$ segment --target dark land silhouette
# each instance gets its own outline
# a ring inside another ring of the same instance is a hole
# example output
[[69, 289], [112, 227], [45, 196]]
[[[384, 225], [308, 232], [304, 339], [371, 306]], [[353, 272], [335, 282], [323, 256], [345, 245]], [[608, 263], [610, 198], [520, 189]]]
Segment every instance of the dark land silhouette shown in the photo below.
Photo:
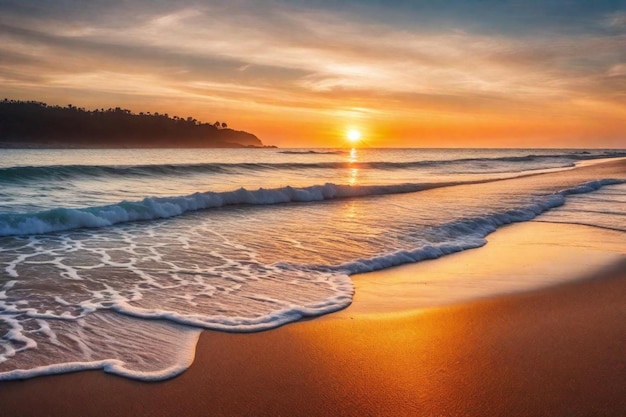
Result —
[[203, 123], [192, 117], [184, 118], [157, 113], [133, 113], [127, 109], [116, 108], [88, 110], [70, 105], [66, 107], [48, 105], [41, 102], [3, 99], [0, 103], [0, 148], [221, 148], [264, 147], [263, 143], [253, 134], [228, 128], [226, 123]]

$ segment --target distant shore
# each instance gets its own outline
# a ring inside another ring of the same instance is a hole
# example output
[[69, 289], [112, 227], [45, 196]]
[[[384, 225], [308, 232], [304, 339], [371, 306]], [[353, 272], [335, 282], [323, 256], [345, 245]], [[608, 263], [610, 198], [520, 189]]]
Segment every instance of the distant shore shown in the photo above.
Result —
[[65, 107], [48, 105], [38, 101], [22, 101], [5, 99], [0, 102], [0, 148], [40, 149], [145, 148], [228, 148], [265, 147], [260, 139], [252, 133], [232, 129], [224, 122], [204, 123], [190, 116], [185, 118], [166, 114], [143, 112], [136, 114], [123, 108], [96, 109], [90, 110], [69, 105]]
[[185, 146], [187, 145], [176, 146], [173, 144], [161, 146], [154, 146], [138, 144], [132, 144], [125, 146], [108, 146], [105, 144], [95, 144], [91, 146], [85, 145], [75, 145], [75, 146], [59, 144], [31, 144], [25, 145], [21, 143], [13, 142], [0, 142], [0, 149], [85, 149], [276, 149], [279, 147], [272, 145], [255, 146], [253, 145], [243, 145], [232, 143], [226, 143], [214, 144], [210, 146]]

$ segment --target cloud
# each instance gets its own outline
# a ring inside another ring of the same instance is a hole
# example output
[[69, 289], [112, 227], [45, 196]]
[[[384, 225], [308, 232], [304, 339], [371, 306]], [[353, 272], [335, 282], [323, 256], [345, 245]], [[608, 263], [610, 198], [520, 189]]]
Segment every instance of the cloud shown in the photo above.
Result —
[[620, 63], [622, 64], [617, 64], [611, 67], [608, 71], [607, 75], [611, 77], [622, 77], [626, 76], [626, 63]]
[[626, 30], [626, 11], [621, 11], [610, 14], [605, 21], [607, 26], [613, 29], [622, 30]]
[[[250, 1], [90, 2], [56, 2], [7, 0], [0, 5], [0, 79], [14, 91], [39, 89], [77, 94], [81, 91], [129, 97], [157, 97], [259, 110], [329, 112], [334, 109], [361, 108], [372, 114], [426, 112], [441, 114], [469, 114], [562, 111], [563, 103], [570, 103], [574, 112], [583, 108], [574, 103], [593, 101], [623, 111], [619, 98], [624, 96], [625, 84], [620, 84], [626, 57], [626, 34], [616, 30], [592, 30], [593, 23], [576, 26], [563, 23], [556, 28], [530, 31], [484, 30], [487, 19], [479, 26], [463, 26], [462, 19], [450, 18], [447, 25], [419, 24], [428, 14], [418, 18], [407, 1], [403, 19], [393, 20], [399, 11], [354, 4], [339, 9], [335, 2], [314, 9], [309, 2]], [[624, 27], [623, 11], [603, 15], [612, 29]], [[585, 16], [580, 10], [563, 14], [577, 23]], [[537, 11], [530, 6], [523, 10], [526, 21]], [[505, 10], [499, 6], [493, 13], [502, 18]], [[593, 19], [607, 7], [598, 7], [589, 22]], [[551, 2], [551, 12], [565, 3]], [[439, 8], [431, 16], [442, 16], [446, 10]]]

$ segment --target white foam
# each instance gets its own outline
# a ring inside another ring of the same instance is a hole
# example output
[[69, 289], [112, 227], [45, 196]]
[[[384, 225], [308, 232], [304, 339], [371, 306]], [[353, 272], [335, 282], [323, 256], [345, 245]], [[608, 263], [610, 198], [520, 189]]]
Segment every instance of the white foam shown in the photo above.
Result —
[[193, 342], [187, 344], [193, 347], [187, 349], [187, 355], [180, 355], [179, 360], [174, 365], [153, 371], [146, 371], [129, 369], [124, 361], [113, 359], [94, 361], [57, 363], [55, 364], [38, 366], [28, 369], [17, 369], [5, 372], [0, 372], [0, 381], [4, 381], [20, 379], [27, 379], [40, 376], [51, 375], [81, 371], [102, 369], [105, 372], [136, 380], [147, 381], [160, 381], [170, 379], [182, 373], [190, 367], [195, 357], [195, 347], [201, 331], [195, 332]]
[[[31, 332], [28, 336], [34, 344], [24, 349], [12, 352], [18, 362], [20, 353], [30, 355], [28, 360], [23, 362], [24, 366], [11, 366], [12, 357], [5, 356], [4, 364], [0, 354], [0, 381], [30, 378], [38, 376], [87, 370], [101, 369], [107, 372], [138, 380], [153, 381], [171, 378], [183, 372], [192, 364], [195, 354], [195, 349], [201, 330], [165, 322], [140, 320], [112, 313], [94, 313], [81, 321], [52, 321], [42, 328]], [[56, 333], [62, 333], [64, 337], [63, 343], [56, 337]], [[22, 332], [28, 333], [25, 329], [21, 328]]]

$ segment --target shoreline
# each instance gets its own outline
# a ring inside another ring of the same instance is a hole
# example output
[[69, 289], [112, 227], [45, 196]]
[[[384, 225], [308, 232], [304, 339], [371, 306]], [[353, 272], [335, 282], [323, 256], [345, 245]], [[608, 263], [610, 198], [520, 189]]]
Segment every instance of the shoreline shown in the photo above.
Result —
[[390, 268], [351, 276], [355, 286], [353, 304], [346, 309], [334, 314], [336, 318], [345, 311], [358, 314], [375, 315], [391, 313], [411, 312], [434, 308], [450, 307], [549, 290], [556, 287], [570, 285], [592, 278], [605, 269], [626, 260], [626, 232], [604, 229], [595, 226], [545, 222], [535, 219], [525, 222], [505, 225], [486, 237], [486, 245], [415, 263], [404, 264]]
[[[334, 314], [294, 323], [273, 330], [249, 334], [203, 331], [193, 365], [183, 374], [169, 381], [144, 383], [95, 371], [82, 372], [0, 383], [0, 416], [36, 416], [183, 415], [244, 416], [404, 415], [579, 416], [588, 415], [619, 416], [626, 414], [626, 358], [626, 303], [621, 295], [626, 293], [626, 255], [621, 254], [608, 269], [591, 268], [577, 281], [538, 290], [458, 303], [450, 306], [411, 310], [404, 305], [395, 311], [375, 311], [357, 294], [369, 283], [356, 277], [357, 295], [352, 306]], [[509, 244], [518, 244], [526, 226], [544, 226], [521, 223], [502, 229]], [[465, 252], [483, 263], [490, 263], [490, 245]], [[428, 262], [457, 266], [464, 264], [453, 255]], [[562, 230], [575, 229], [584, 234], [592, 228], [584, 226], [554, 225]], [[390, 277], [397, 273], [397, 267], [386, 271]], [[560, 250], [571, 251], [566, 245]]]
[[[0, 382], [0, 416], [99, 416], [122, 415], [149, 416], [277, 416], [352, 416], [377, 415], [412, 416], [460, 415], [518, 416], [626, 416], [626, 300], [626, 250], [624, 244], [626, 233], [587, 226], [531, 221], [504, 226], [487, 237], [489, 244], [433, 260], [352, 276], [356, 291], [352, 305], [338, 312], [257, 333], [231, 333], [205, 331], [201, 334], [193, 365], [184, 373], [168, 381], [145, 383], [95, 371], [38, 377], [29, 380]], [[464, 299], [442, 306], [420, 304], [418, 295], [431, 283], [438, 282], [428, 298], [438, 291], [452, 291], [440, 285], [441, 278], [470, 273], [493, 279], [525, 280], [535, 278], [545, 285], [509, 294], [498, 293], [479, 299]], [[545, 175], [547, 183], [557, 177], [565, 183], [575, 183], [591, 174], [624, 176], [624, 160]]]

